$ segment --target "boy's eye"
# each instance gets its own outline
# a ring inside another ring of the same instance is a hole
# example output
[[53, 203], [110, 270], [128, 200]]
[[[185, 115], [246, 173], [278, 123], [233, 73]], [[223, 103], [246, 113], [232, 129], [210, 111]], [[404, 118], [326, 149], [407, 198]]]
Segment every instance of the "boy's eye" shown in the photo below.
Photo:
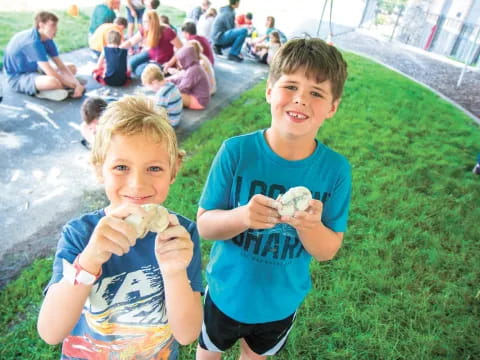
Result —
[[292, 90], [296, 90], [298, 88], [296, 86], [292, 85], [288, 85], [287, 84], [286, 89]]
[[113, 170], [124, 171], [128, 170], [128, 167], [124, 165], [117, 165], [113, 168], [115, 169]]
[[317, 97], [322, 97], [322, 94], [318, 92], [314, 91], [311, 92], [312, 96]]
[[148, 168], [148, 171], [154, 172], [158, 172], [162, 171], [162, 168], [158, 166], [152, 166]]

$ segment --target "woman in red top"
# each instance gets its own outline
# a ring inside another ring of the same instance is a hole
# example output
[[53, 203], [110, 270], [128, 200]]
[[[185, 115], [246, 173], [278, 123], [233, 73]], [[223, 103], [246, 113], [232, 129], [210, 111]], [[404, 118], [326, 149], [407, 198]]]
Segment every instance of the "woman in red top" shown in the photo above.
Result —
[[143, 41], [143, 48], [140, 53], [131, 57], [129, 63], [132, 73], [139, 77], [146, 66], [150, 61], [154, 61], [160, 65], [167, 64], [167, 68], [174, 55], [174, 48], [178, 49], [182, 46], [182, 42], [171, 28], [160, 24], [158, 14], [153, 10], [148, 10], [143, 17], [143, 31], [139, 31], [131, 38], [125, 41], [120, 47], [129, 48]]

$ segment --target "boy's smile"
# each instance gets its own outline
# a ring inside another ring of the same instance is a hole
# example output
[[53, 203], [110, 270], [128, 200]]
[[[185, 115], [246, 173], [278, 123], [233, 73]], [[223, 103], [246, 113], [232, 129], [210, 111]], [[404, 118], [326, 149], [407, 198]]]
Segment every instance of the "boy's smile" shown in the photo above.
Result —
[[106, 193], [112, 208], [128, 203], [140, 205], [149, 203], [162, 204], [168, 195], [169, 187], [172, 182], [171, 175], [171, 169], [166, 144], [156, 142], [148, 136], [141, 133], [133, 135], [113, 135], [102, 167], [98, 169], [100, 179], [104, 183]]
[[339, 101], [333, 99], [330, 79], [317, 84], [314, 76], [308, 78], [302, 68], [290, 74], [284, 74], [272, 85], [268, 85], [266, 94], [267, 100], [271, 105], [272, 123], [272, 128], [277, 133], [287, 138], [307, 136], [312, 139], [316, 136], [319, 127], [323, 124], [324, 120], [333, 116], [338, 108]]

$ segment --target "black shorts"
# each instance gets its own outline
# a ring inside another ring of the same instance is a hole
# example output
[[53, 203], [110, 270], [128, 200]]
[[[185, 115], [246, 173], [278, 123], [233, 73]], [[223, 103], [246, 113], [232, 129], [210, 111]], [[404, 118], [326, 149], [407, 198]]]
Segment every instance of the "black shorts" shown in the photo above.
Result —
[[276, 354], [285, 346], [288, 334], [292, 328], [296, 313], [294, 313], [286, 318], [281, 320], [271, 322], [255, 324], [247, 324], [239, 322], [229, 317], [219, 310], [212, 300], [207, 292], [205, 297], [204, 314], [204, 320], [199, 340], [200, 347], [206, 350], [213, 351], [222, 352], [234, 345], [237, 340], [243, 338], [251, 349], [256, 353], [263, 356]]

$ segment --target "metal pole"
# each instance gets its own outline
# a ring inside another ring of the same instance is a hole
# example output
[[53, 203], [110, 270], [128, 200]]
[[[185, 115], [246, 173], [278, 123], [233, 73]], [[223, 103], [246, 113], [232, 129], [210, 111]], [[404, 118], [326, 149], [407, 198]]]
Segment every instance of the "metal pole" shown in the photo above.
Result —
[[400, 6], [394, 26], [394, 27], [391, 34], [389, 41], [391, 42], [394, 36], [394, 34], [398, 25], [400, 17], [402, 16], [404, 8], [403, 6]]
[[480, 35], [480, 26], [477, 30], [477, 33], [469, 52], [468, 55], [465, 60], [465, 63], [456, 85], [456, 88], [459, 88], [463, 79], [464, 75], [469, 64], [473, 59], [473, 57], [477, 41]]
[[319, 37], [320, 30], [322, 23], [325, 10], [328, 0], [325, 0], [324, 2], [322, 11], [318, 26], [316, 34], [316, 37]]

